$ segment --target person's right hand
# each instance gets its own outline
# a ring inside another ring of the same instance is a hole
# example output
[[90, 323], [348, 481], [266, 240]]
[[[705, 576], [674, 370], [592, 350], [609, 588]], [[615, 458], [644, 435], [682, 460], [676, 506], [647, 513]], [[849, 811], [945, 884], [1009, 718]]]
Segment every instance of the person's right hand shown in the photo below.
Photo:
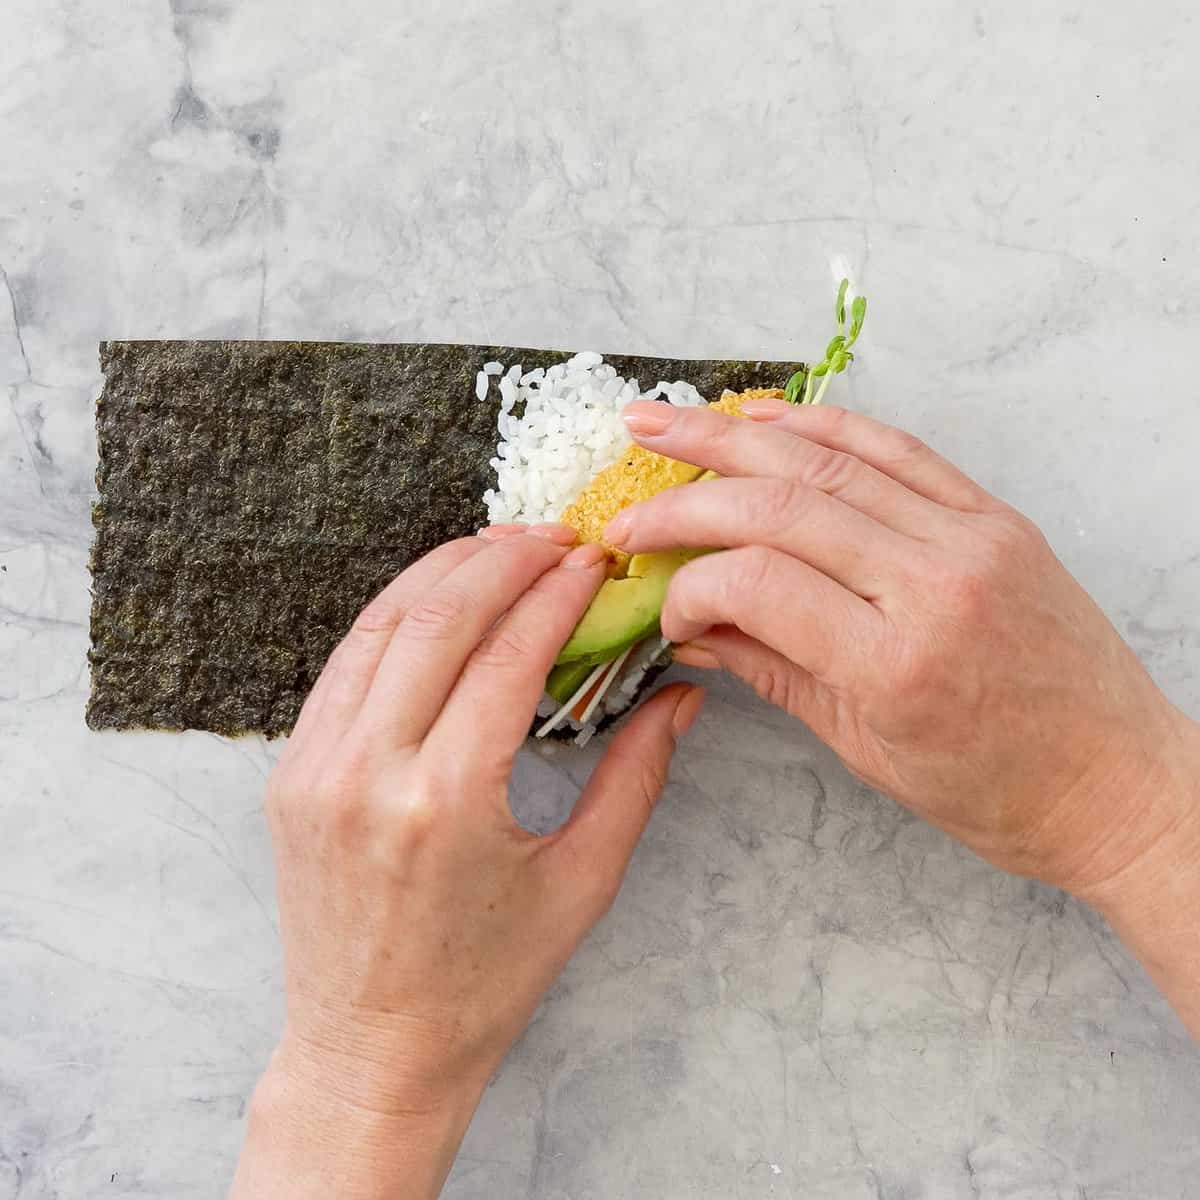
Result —
[[721, 478], [667, 490], [615, 517], [606, 536], [631, 553], [683, 546], [728, 548], [685, 565], [672, 582], [663, 613], [663, 634], [681, 644], [676, 658], [696, 666], [723, 666], [807, 723], [857, 775], [941, 827], [999, 867], [1049, 881], [1091, 899], [1103, 897], [1187, 830], [1194, 849], [1200, 767], [1197, 728], [1169, 704], [1101, 611], [1068, 573], [1035, 527], [912, 436], [847, 411], [765, 400], [746, 403], [747, 420], [656, 403], [635, 403], [626, 410], [627, 424], [643, 447], [715, 471]]

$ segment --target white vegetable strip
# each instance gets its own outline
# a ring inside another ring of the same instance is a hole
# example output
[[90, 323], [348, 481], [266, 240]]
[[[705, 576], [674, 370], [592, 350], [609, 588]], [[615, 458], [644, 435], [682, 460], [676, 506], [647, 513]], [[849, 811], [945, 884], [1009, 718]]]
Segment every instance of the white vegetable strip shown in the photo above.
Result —
[[591, 716], [610, 688], [634, 648], [631, 646], [620, 655], [611, 665], [600, 686], [590, 701], [579, 719], [579, 724], [586, 725]]
[[601, 664], [592, 671], [576, 691], [560, 709], [539, 728], [535, 736], [540, 739], [545, 737], [557, 727], [606, 669], [609, 664]]

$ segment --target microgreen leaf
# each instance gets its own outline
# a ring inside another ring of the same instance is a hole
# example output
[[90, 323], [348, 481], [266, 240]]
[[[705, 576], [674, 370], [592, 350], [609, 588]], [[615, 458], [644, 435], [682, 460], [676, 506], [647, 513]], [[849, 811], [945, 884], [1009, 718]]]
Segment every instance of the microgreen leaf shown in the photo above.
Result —
[[793, 374], [785, 386], [785, 397], [789, 403], [798, 403], [807, 379], [807, 373], [804, 369]]
[[851, 309], [851, 326], [848, 344], [853, 344], [861, 331], [865, 319], [867, 304], [866, 297], [859, 296], [854, 299]]
[[[833, 375], [843, 373], [855, 359], [851, 349], [860, 335], [866, 316], [867, 302], [865, 297], [856, 296], [851, 303], [847, 322], [846, 297], [849, 291], [849, 279], [842, 279], [838, 290], [835, 311], [839, 332], [828, 342], [823, 361], [811, 366], [805, 371], [798, 371], [789, 379], [785, 387], [785, 396], [790, 403], [819, 405]], [[814, 390], [815, 379], [822, 379], [820, 387]]]
[[842, 279], [839, 289], [835, 309], [836, 318], [839, 329], [844, 329], [846, 321], [845, 300], [849, 287], [849, 279]]

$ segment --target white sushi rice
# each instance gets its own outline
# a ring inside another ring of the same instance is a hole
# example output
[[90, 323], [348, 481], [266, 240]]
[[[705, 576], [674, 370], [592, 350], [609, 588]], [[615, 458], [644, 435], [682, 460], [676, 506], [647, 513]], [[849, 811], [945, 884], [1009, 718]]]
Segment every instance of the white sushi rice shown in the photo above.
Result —
[[685, 381], [659, 382], [653, 389], [642, 393], [638, 379], [625, 380], [598, 353], [589, 351], [550, 367], [523, 372], [520, 363], [506, 369], [501, 363], [487, 363], [476, 379], [476, 393], [481, 401], [489, 400], [497, 388], [500, 396], [497, 455], [490, 462], [497, 475], [496, 486], [484, 494], [490, 523], [535, 522], [555, 521], [600, 471], [615, 463], [632, 441], [620, 417], [624, 407], [634, 399], [660, 399], [673, 404], [696, 407], [705, 402], [695, 388]]

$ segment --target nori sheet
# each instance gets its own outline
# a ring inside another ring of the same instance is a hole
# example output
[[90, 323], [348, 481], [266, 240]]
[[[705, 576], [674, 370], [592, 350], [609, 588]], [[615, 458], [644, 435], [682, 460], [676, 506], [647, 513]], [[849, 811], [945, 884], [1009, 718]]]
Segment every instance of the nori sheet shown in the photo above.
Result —
[[[560, 361], [571, 352], [491, 346], [242, 342], [103, 342], [104, 387], [96, 408], [99, 451], [92, 560], [91, 687], [86, 720], [93, 729], [202, 729], [226, 735], [288, 732], [329, 654], [367, 601], [409, 564], [444, 540], [471, 534], [487, 519], [481, 496], [494, 481], [496, 403], [475, 398], [475, 373], [490, 359], [531, 369]], [[649, 386], [659, 380], [687, 379], [710, 399], [727, 389], [780, 386], [800, 364], [611, 356], [618, 373]]]

